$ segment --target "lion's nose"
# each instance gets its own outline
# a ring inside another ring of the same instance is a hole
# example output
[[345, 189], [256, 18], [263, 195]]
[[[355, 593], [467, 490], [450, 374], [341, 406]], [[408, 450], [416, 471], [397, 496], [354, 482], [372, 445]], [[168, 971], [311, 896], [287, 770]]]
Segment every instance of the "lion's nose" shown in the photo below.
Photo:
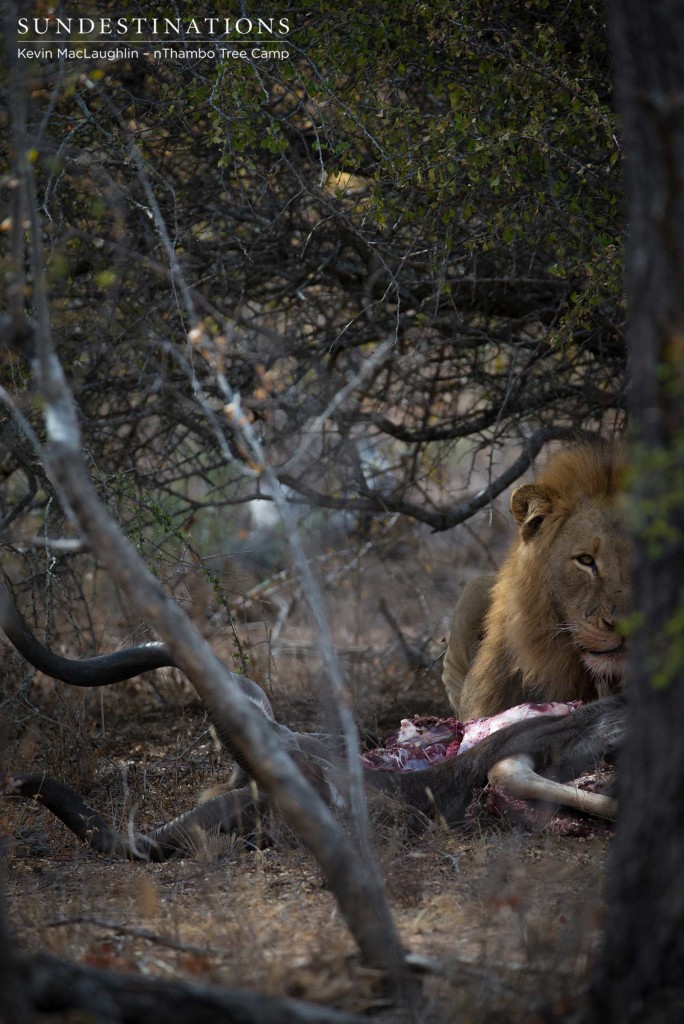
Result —
[[611, 608], [601, 613], [600, 622], [602, 627], [608, 630], [613, 630], [615, 627], [617, 608], [617, 604], [612, 604]]

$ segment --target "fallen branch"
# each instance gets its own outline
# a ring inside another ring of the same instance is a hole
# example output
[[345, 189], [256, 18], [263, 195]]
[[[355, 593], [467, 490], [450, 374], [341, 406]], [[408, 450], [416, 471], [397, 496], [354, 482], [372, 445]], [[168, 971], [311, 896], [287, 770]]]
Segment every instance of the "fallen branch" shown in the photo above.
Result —
[[97, 969], [72, 963], [50, 955], [40, 954], [33, 957], [19, 957], [17, 966], [24, 981], [24, 989], [36, 1011], [44, 1013], [80, 1011], [98, 1020], [117, 1020], [132, 1024], [147, 1024], [151, 1021], [162, 1020], [167, 1024], [253, 1024], [361, 1024], [366, 1019], [292, 999], [267, 997], [250, 991], [233, 991], [194, 983], [174, 982]]
[[118, 934], [140, 939], [173, 950], [205, 957], [219, 957], [226, 954], [214, 948], [206, 946], [201, 947], [191, 943], [184, 943], [156, 933], [146, 929], [109, 921], [88, 915], [75, 915], [44, 922], [43, 927], [48, 928], [68, 927], [82, 924]]

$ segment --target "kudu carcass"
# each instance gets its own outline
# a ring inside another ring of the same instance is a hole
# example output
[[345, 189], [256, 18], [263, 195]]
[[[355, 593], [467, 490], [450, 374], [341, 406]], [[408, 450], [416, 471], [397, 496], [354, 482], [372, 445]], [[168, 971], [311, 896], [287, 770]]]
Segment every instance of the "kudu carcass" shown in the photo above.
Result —
[[[611, 797], [578, 789], [570, 781], [618, 750], [624, 727], [624, 699], [613, 696], [579, 707], [570, 714], [532, 718], [504, 727], [454, 757], [413, 772], [363, 766], [368, 799], [397, 801], [416, 823], [432, 819], [448, 825], [463, 823], [474, 791], [489, 784], [503, 788], [513, 797], [565, 806], [606, 818], [615, 817], [616, 806]], [[0, 774], [0, 796], [37, 800], [56, 815], [84, 842], [97, 851], [137, 860], [163, 860], [189, 848], [199, 830], [253, 834], [259, 830], [259, 821], [269, 803], [252, 785], [241, 786], [197, 806], [149, 834], [121, 835], [68, 786], [42, 774]], [[0, 587], [0, 627], [20, 655], [45, 674], [74, 686], [101, 686], [123, 681], [150, 670], [176, 665], [166, 645], [156, 642], [81, 661], [62, 658], [41, 645], [17, 610], [6, 588]], [[334, 805], [339, 804], [341, 788], [336, 783], [344, 766], [332, 757], [329, 746], [309, 734], [295, 733], [275, 721], [269, 701], [257, 683], [240, 676], [237, 683], [271, 723], [274, 730], [321, 793]]]

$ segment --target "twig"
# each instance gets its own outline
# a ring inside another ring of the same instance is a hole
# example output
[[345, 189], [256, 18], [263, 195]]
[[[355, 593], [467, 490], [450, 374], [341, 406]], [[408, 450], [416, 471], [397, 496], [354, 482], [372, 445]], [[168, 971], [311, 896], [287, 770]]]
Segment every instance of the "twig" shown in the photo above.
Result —
[[67, 917], [59, 918], [44, 923], [42, 927], [51, 928], [62, 927], [77, 924], [85, 924], [141, 939], [172, 949], [184, 952], [189, 952], [197, 955], [219, 957], [226, 953], [209, 947], [200, 947], [193, 944], [182, 943], [165, 936], [159, 935], [146, 929], [113, 922], [87, 915], [75, 915]]
[[[15, 169], [28, 230], [28, 256], [33, 284], [32, 300], [36, 315], [34, 373], [42, 396], [47, 437], [46, 470], [57, 486], [64, 506], [135, 607], [158, 629], [177, 665], [186, 673], [209, 709], [221, 738], [278, 804], [284, 816], [316, 858], [367, 963], [387, 972], [398, 990], [403, 989], [403, 953], [371, 845], [364, 799], [356, 728], [333, 649], [319, 591], [303, 553], [281, 485], [267, 465], [254, 434], [246, 428], [241, 433], [257, 455], [290, 534], [291, 543], [322, 642], [326, 665], [338, 699], [348, 757], [351, 802], [361, 835], [361, 857], [330, 810], [291, 758], [292, 733], [267, 718], [263, 702], [245, 694], [245, 682], [264, 698], [258, 685], [237, 676], [218, 660], [205, 640], [148, 569], [101, 502], [83, 463], [76, 406], [54, 346], [51, 334], [33, 165], [28, 154], [25, 90], [21, 87], [20, 70], [14, 62], [12, 103]], [[134, 145], [130, 146], [173, 271], [173, 279], [195, 323], [192, 299], [147, 180], [142, 157]], [[231, 395], [227, 381], [221, 382]]]
[[379, 610], [381, 614], [385, 619], [396, 638], [401, 648], [408, 665], [410, 669], [427, 668], [432, 665], [433, 660], [425, 655], [424, 651], [409, 643], [404, 636], [398, 623], [391, 612], [385, 598], [381, 597], [379, 601]]

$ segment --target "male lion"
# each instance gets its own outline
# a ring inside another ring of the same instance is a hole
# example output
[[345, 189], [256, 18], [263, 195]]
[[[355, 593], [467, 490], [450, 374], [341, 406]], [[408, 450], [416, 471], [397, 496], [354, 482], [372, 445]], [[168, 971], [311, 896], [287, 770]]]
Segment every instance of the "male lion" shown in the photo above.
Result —
[[624, 641], [615, 624], [628, 609], [630, 594], [630, 546], [620, 502], [620, 485], [625, 472], [622, 448], [603, 442], [574, 444], [554, 454], [535, 483], [522, 485], [512, 493], [510, 507], [520, 532], [498, 574], [472, 580], [457, 604], [442, 677], [454, 712], [463, 720], [493, 715], [527, 700], [542, 701], [592, 700], [620, 691], [626, 662]]

